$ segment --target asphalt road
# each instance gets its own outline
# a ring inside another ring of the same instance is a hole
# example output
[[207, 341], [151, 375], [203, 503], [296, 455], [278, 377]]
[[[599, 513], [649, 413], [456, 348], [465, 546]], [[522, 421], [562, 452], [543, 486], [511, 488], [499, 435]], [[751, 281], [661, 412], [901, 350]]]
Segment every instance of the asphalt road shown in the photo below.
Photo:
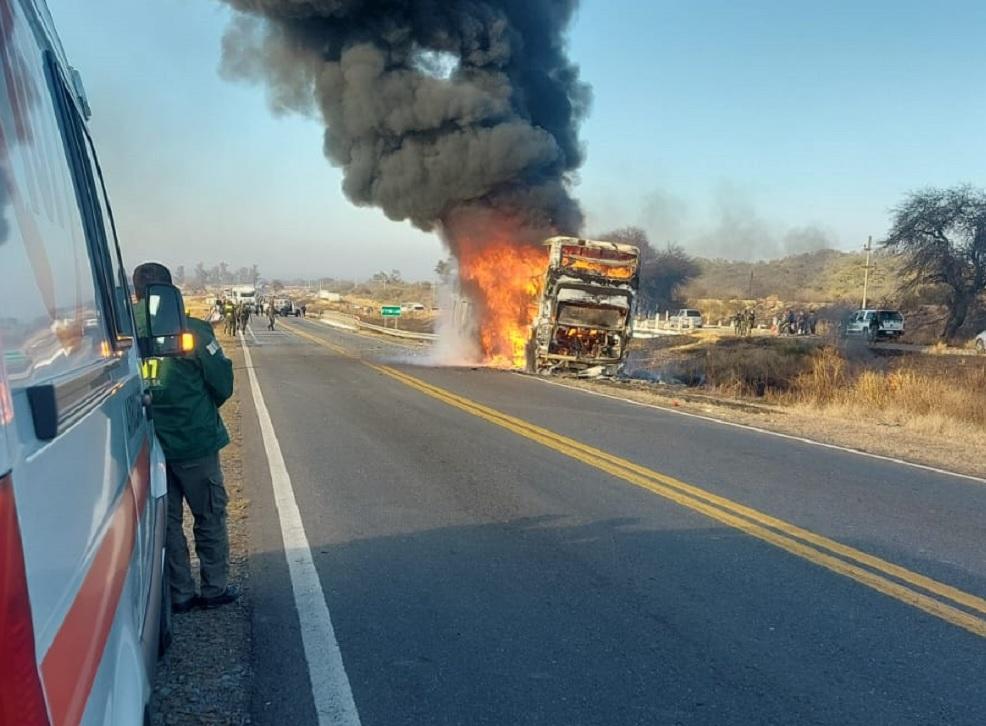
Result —
[[[248, 339], [252, 363], [279, 441], [361, 724], [986, 724], [986, 484], [595, 396], [508, 372], [417, 366], [425, 353], [307, 321], [296, 321]], [[312, 725], [318, 720], [263, 439], [251, 401], [244, 401], [243, 427], [251, 509], [251, 590], [254, 606], [254, 723]]]

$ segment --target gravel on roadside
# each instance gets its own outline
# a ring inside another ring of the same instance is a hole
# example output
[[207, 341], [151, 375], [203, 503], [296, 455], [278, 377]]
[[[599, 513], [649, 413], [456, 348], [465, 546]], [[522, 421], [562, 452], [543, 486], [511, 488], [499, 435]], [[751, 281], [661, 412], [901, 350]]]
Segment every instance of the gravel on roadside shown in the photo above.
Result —
[[[223, 407], [221, 411], [232, 441], [220, 454], [228, 497], [228, 521], [230, 552], [230, 582], [239, 586], [242, 593], [238, 602], [214, 609], [172, 616], [173, 642], [166, 655], [159, 661], [151, 704], [151, 723], [156, 726], [181, 724], [236, 725], [250, 723], [251, 659], [251, 629], [248, 552], [246, 517], [249, 503], [244, 494], [240, 397], [246, 389], [246, 379], [237, 377], [233, 396]], [[225, 337], [221, 341], [236, 370], [242, 370], [242, 355], [233, 339]], [[192, 557], [193, 571], [197, 574], [198, 564], [194, 552], [190, 513], [185, 509], [184, 525]]]

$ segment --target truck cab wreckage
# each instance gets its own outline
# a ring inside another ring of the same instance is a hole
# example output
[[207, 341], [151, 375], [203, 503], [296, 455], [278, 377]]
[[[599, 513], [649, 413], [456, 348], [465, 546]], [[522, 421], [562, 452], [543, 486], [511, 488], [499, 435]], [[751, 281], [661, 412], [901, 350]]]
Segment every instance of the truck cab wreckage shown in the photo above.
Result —
[[549, 261], [543, 282], [536, 316], [531, 326], [531, 335], [525, 349], [525, 369], [531, 373], [567, 373], [582, 376], [613, 376], [620, 371], [628, 352], [639, 284], [639, 248], [630, 245], [568, 237], [554, 237], [543, 242], [549, 249]]

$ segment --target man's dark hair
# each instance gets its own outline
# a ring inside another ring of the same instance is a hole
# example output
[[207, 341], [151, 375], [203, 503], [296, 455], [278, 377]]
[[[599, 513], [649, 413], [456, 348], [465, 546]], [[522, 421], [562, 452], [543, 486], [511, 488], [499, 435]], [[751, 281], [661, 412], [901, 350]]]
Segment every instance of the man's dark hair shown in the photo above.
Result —
[[167, 267], [159, 263], [153, 262], [148, 262], [140, 265], [135, 268], [133, 274], [133, 282], [135, 295], [139, 299], [143, 299], [148, 285], [153, 284], [172, 284], [172, 279], [171, 274]]

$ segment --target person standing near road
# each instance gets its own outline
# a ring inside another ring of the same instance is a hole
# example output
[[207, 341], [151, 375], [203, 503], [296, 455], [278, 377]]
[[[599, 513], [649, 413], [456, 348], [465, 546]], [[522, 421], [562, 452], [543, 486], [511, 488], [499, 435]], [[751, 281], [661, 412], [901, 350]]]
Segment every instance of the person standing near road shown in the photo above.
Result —
[[268, 320], [268, 325], [267, 327], [269, 331], [273, 331], [275, 328], [275, 324], [276, 312], [274, 303], [272, 298], [269, 304], [267, 312]]
[[[166, 538], [167, 574], [172, 612], [183, 613], [197, 607], [211, 608], [231, 603], [239, 597], [239, 588], [228, 583], [228, 536], [226, 522], [227, 497], [218, 452], [231, 441], [218, 410], [234, 391], [232, 362], [225, 356], [208, 323], [188, 316], [188, 327], [195, 340], [194, 351], [186, 357], [161, 359], [156, 367], [156, 377], [146, 381], [152, 397], [151, 406], [156, 432], [165, 456], [167, 472], [168, 515]], [[145, 263], [134, 269], [133, 280], [136, 299], [143, 299], [148, 285], [157, 283], [172, 284], [170, 271], [159, 263]], [[201, 594], [197, 594], [191, 570], [188, 548], [182, 525], [183, 508], [186, 502], [194, 519], [194, 544], [200, 563]], [[138, 329], [146, 330], [147, 322], [137, 315]]]
[[236, 314], [235, 308], [232, 302], [227, 299], [224, 303], [223, 310], [225, 321], [225, 331], [227, 335], [235, 336]]
[[240, 331], [245, 332], [249, 322], [251, 310], [247, 303], [242, 303], [240, 308], [239, 325]]

